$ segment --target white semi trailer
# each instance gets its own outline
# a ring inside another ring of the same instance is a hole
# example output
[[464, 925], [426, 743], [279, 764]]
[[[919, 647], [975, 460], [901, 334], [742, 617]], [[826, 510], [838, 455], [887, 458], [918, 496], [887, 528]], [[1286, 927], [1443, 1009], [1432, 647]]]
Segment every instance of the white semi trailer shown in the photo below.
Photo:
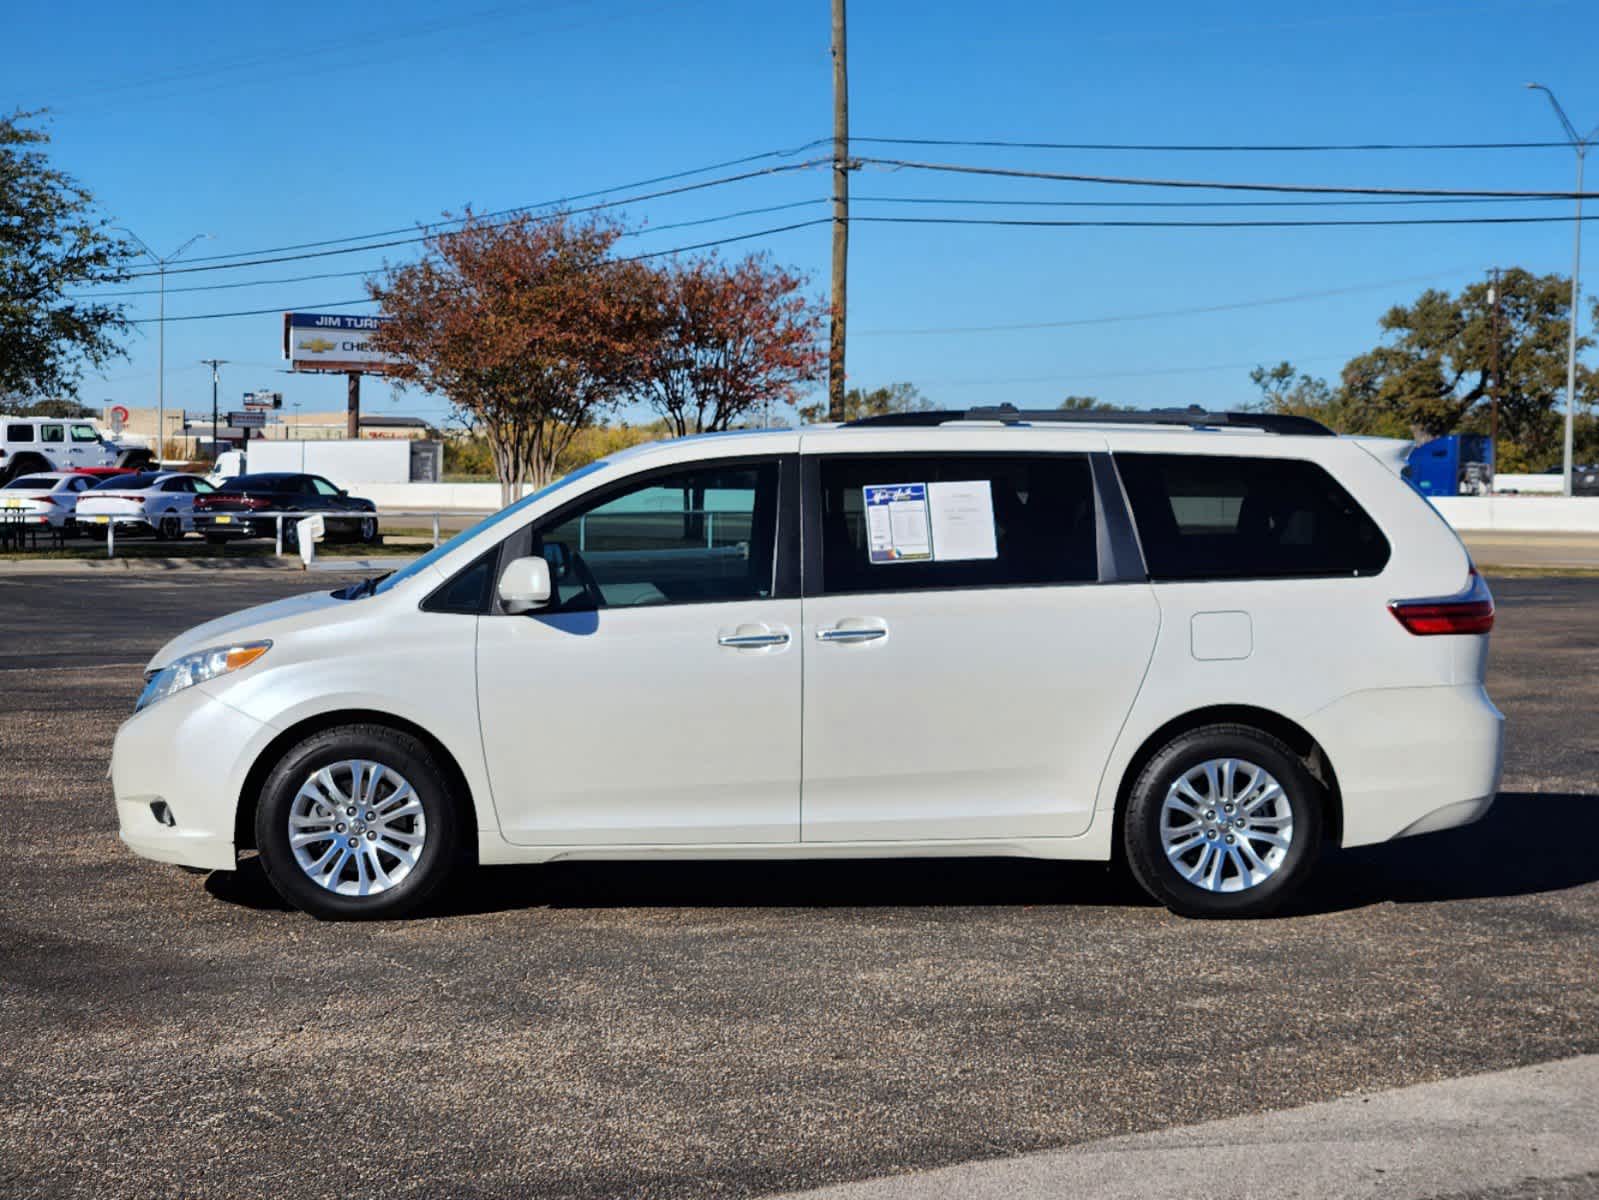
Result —
[[272, 472], [308, 473], [322, 476], [342, 488], [371, 483], [437, 482], [441, 474], [441, 448], [439, 442], [392, 439], [335, 439], [301, 440], [252, 439], [244, 450], [226, 451], [219, 455], [210, 477], [214, 483], [239, 475]]

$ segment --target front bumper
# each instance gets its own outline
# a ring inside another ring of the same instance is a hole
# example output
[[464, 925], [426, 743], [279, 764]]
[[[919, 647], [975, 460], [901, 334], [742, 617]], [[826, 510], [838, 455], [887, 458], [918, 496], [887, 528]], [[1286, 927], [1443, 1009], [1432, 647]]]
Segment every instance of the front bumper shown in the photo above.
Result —
[[135, 853], [154, 860], [207, 869], [231, 870], [236, 866], [235, 823], [238, 800], [248, 768], [276, 731], [207, 693], [204, 683], [159, 701], [129, 719], [117, 730], [110, 769], [119, 820], [119, 836]]
[[1370, 690], [1354, 693], [1315, 713], [1305, 723], [1330, 760], [1342, 795], [1344, 847], [1362, 845], [1469, 824], [1486, 813], [1498, 789], [1502, 768], [1503, 718], [1480, 685], [1470, 685]]

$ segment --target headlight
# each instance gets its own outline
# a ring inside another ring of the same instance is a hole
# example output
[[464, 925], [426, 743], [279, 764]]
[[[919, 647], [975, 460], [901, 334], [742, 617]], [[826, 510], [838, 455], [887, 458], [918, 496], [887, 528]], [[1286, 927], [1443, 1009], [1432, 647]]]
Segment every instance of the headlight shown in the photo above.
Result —
[[263, 640], [213, 648], [185, 655], [150, 675], [135, 707], [136, 712], [161, 699], [192, 686], [221, 676], [244, 667], [257, 660], [271, 647], [272, 642]]

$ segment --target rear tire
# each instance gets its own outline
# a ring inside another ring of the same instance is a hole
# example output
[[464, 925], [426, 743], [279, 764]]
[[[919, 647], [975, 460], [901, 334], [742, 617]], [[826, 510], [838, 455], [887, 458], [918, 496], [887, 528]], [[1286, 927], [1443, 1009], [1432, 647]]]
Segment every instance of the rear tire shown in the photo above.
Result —
[[164, 541], [172, 541], [179, 540], [183, 536], [182, 521], [178, 516], [169, 514], [160, 518], [156, 528], [157, 537]]
[[346, 725], [315, 734], [290, 749], [267, 778], [256, 814], [256, 841], [265, 875], [288, 903], [320, 919], [381, 919], [401, 916], [427, 901], [449, 877], [459, 858], [460, 814], [437, 763], [423, 742], [407, 734], [381, 725]]
[[1156, 752], [1135, 780], [1128, 801], [1123, 837], [1129, 866], [1143, 889], [1173, 912], [1190, 917], [1247, 917], [1267, 914], [1285, 903], [1306, 881], [1320, 851], [1325, 811], [1325, 792], [1292, 749], [1275, 736], [1250, 726], [1217, 723], [1180, 734]]

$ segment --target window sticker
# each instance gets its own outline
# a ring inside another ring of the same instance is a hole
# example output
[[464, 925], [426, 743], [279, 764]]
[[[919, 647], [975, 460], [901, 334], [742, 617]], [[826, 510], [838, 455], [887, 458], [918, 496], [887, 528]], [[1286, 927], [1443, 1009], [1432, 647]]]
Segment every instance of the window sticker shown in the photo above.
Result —
[[867, 525], [869, 562], [875, 564], [927, 561], [933, 558], [926, 483], [905, 483], [890, 485], [868, 485], [863, 488]]
[[983, 480], [935, 482], [928, 485], [928, 501], [934, 561], [992, 560], [998, 557], [993, 501], [990, 482]]

